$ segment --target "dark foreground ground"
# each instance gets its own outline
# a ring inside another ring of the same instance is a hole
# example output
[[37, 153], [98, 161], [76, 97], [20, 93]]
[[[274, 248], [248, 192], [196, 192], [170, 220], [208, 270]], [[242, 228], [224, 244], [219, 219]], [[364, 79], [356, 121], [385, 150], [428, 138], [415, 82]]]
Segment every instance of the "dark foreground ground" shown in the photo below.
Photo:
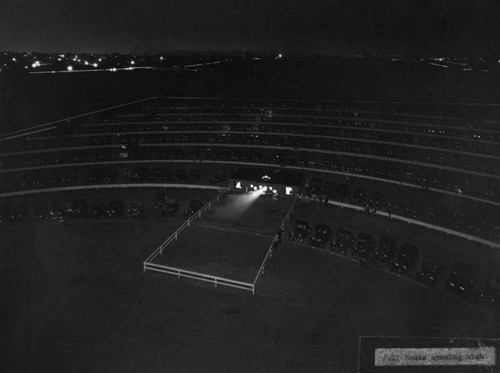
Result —
[[192, 372], [206, 371], [229, 372], [351, 372], [356, 371], [360, 335], [497, 337], [499, 330], [498, 317], [470, 307], [415, 283], [364, 267], [344, 258], [311, 250], [306, 247], [285, 242], [270, 261], [255, 296], [239, 291], [143, 272], [142, 261], [177, 225], [177, 221], [158, 223], [67, 223], [3, 230], [1, 236], [0, 311], [1, 371], [33, 371]]

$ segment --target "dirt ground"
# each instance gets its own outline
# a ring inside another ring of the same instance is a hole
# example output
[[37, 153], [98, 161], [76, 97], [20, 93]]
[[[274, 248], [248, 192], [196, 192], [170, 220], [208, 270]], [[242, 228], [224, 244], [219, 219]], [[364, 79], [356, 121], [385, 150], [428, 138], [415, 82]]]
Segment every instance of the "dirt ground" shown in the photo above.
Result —
[[146, 222], [113, 223], [109, 222], [68, 223], [3, 230], [1, 242], [1, 306], [0, 338], [2, 349], [0, 360], [2, 371], [55, 371], [192, 372], [196, 371], [243, 372], [356, 372], [359, 338], [364, 335], [445, 336], [486, 337], [499, 335], [499, 317], [470, 307], [410, 281], [364, 267], [344, 258], [319, 252], [285, 241], [270, 261], [254, 296], [245, 292], [143, 271], [141, 262], [177, 225], [177, 220], [158, 223]]

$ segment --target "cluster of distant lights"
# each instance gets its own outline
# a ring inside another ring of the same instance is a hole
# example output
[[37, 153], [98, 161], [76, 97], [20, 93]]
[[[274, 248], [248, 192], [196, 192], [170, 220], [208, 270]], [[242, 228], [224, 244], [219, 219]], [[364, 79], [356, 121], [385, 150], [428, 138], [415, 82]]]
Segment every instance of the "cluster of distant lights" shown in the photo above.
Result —
[[[79, 71], [75, 66], [75, 64], [87, 66], [88, 68], [92, 68], [97, 69], [100, 65], [104, 59], [100, 58], [94, 61], [90, 61], [82, 59], [77, 55], [72, 56], [72, 58], [67, 58], [66, 54], [57, 54], [57, 61], [60, 62], [67, 61], [74, 62], [67, 65], [63, 71], [70, 72]], [[136, 64], [135, 60], [128, 61], [129, 67], [123, 68], [109, 68], [104, 70], [107, 71], [115, 72], [119, 70], [130, 70], [134, 69]], [[39, 60], [35, 60], [31, 65], [31, 69], [35, 70], [42, 66], [46, 66], [50, 63], [43, 63]], [[11, 61], [18, 64], [18, 59], [15, 57], [11, 57]], [[29, 65], [25, 65], [24, 68], [29, 69]], [[163, 56], [159, 59], [163, 62]], [[82, 70], [85, 71], [93, 71], [91, 70]], [[4, 67], [6, 66], [4, 63]], [[27, 57], [27, 55], [24, 56]], [[52, 57], [49, 58], [52, 59]]]

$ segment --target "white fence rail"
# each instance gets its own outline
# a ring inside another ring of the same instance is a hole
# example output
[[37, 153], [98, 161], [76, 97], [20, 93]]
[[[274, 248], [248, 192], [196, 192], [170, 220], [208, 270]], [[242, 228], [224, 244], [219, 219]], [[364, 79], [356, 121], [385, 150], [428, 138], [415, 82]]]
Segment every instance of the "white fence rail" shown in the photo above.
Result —
[[221, 285], [240, 289], [250, 291], [254, 294], [255, 292], [254, 284], [230, 279], [222, 277], [210, 275], [178, 268], [172, 267], [151, 263], [145, 264], [145, 268], [151, 271], [155, 271], [168, 274], [175, 275], [179, 278], [183, 277], [202, 281], [212, 283], [215, 285], [213, 286]]
[[[153, 271], [177, 276], [179, 278], [183, 277], [211, 283], [215, 286], [221, 285], [249, 291], [255, 294], [255, 289], [258, 282], [265, 269], [268, 260], [272, 255], [275, 244], [278, 240], [278, 234], [275, 234], [263, 260], [255, 278], [252, 283], [234, 280], [228, 278], [187, 270], [180, 268], [153, 263], [153, 260], [163, 253], [163, 250], [173, 241], [177, 240], [181, 232], [185, 229], [190, 226], [193, 221], [201, 217], [203, 212], [211, 209], [212, 204], [220, 201], [220, 199], [229, 189], [229, 187], [224, 189], [218, 195], [189, 218], [150, 255], [143, 263], [143, 270]], [[290, 220], [290, 215], [292, 214], [297, 198], [295, 198], [290, 208], [280, 225], [279, 229], [283, 232], [286, 222]]]
[[[257, 284], [262, 274], [264, 274], [265, 266], [269, 258], [272, 257], [272, 253], [275, 246], [275, 242], [279, 241], [278, 240], [278, 234], [275, 234], [271, 243], [267, 251], [266, 255], [264, 259], [254, 280], [253, 284], [254, 288]], [[286, 222], [290, 220], [290, 216], [293, 212], [294, 207], [297, 200], [297, 198], [295, 198], [292, 204], [292, 205], [287, 213], [280, 226], [280, 229], [283, 233]]]
[[211, 283], [215, 286], [220, 285], [236, 288], [249, 291], [255, 294], [255, 287], [253, 283], [249, 283], [212, 275], [159, 264], [153, 263], [153, 261], [158, 255], [162, 255], [165, 248], [173, 241], [177, 240], [181, 232], [185, 229], [190, 226], [193, 221], [201, 217], [203, 212], [210, 209], [214, 203], [218, 203], [220, 199], [229, 189], [229, 187], [223, 189], [221, 193], [220, 193], [190, 217], [169, 237], [143, 262], [143, 269], [144, 271], [148, 270], [177, 276], [179, 278], [183, 277]]
[[229, 190], [229, 187], [225, 188], [222, 188], [222, 191], [220, 193], [191, 216], [168, 238], [144, 261], [144, 265], [145, 265], [153, 260], [159, 255], [163, 254], [163, 249], [170, 244], [173, 240], [177, 240], [179, 235], [186, 227], [190, 226], [192, 222], [198, 218], [201, 218], [202, 213], [207, 210], [210, 210], [212, 205], [219, 202], [221, 197]]

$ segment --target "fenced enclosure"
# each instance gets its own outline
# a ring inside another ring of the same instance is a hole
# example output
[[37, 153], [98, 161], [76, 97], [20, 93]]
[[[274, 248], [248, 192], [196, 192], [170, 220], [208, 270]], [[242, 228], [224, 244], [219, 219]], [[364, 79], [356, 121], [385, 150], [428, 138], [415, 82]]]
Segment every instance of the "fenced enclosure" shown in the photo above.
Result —
[[[246, 230], [232, 229], [230, 225], [224, 225], [213, 215], [218, 213], [224, 217], [224, 212], [234, 209], [233, 203], [243, 196], [225, 195], [229, 189], [225, 189], [188, 219], [159, 246], [143, 263], [144, 270], [158, 272], [176, 276], [180, 278], [187, 278], [224, 286], [245, 290], [255, 294], [256, 286], [279, 238], [276, 229], [283, 230], [285, 225], [289, 218], [295, 204], [295, 199], [290, 208], [290, 200], [276, 201], [270, 204], [274, 206], [273, 216], [262, 216], [262, 206], [268, 207], [268, 202], [263, 200], [260, 207], [251, 211], [251, 217], [258, 221], [265, 220], [270, 221], [269, 226], [274, 227], [270, 236], [269, 227], [267, 232], [254, 232], [250, 229]], [[200, 221], [206, 212], [211, 210], [214, 205], [219, 203], [222, 197], [229, 198], [228, 206], [222, 207], [207, 216], [208, 220]], [[240, 220], [238, 215], [234, 220], [234, 224], [244, 224], [245, 219]], [[190, 228], [191, 236], [181, 235], [186, 228]]]

